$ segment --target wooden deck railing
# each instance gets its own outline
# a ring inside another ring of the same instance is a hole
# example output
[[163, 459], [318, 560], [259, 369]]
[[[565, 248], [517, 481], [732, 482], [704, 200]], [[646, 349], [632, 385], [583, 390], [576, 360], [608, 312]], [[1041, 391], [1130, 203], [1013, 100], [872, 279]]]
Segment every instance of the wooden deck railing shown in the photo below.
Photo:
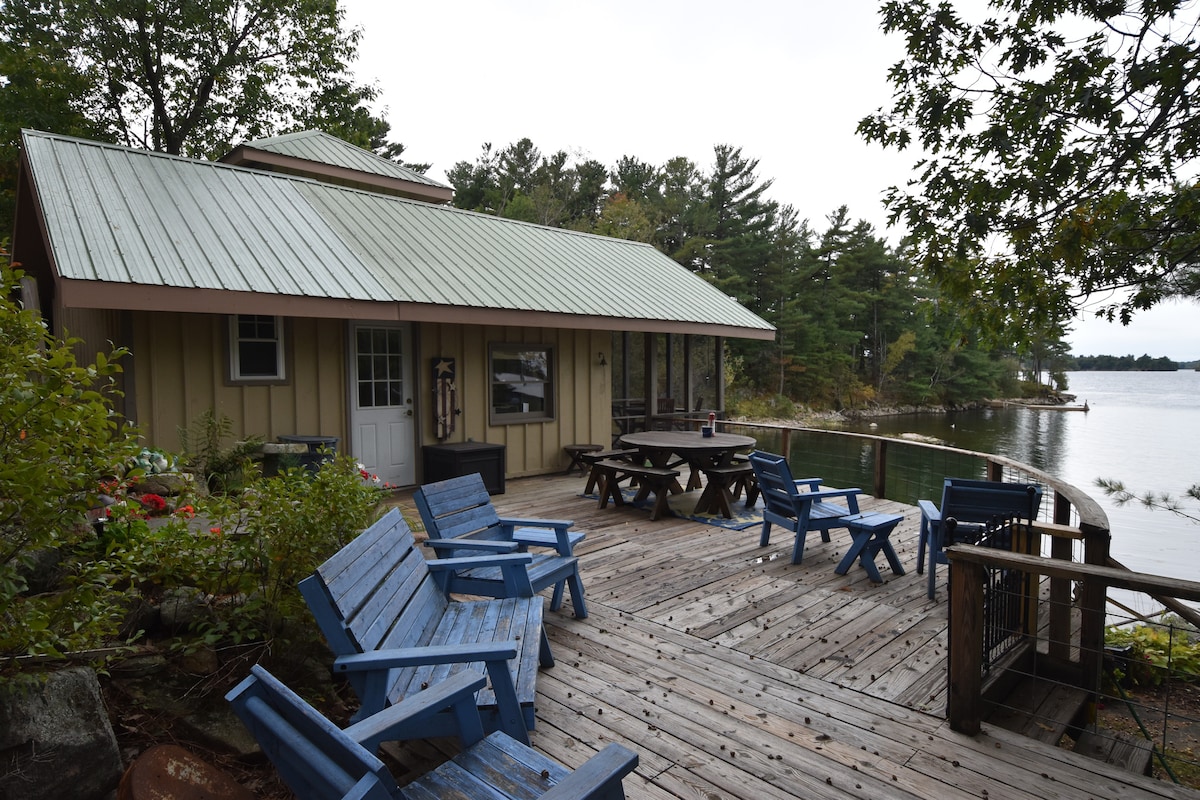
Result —
[[[755, 436], [759, 449], [785, 455], [796, 474], [819, 475], [832, 487], [860, 486], [875, 496], [914, 505], [918, 499], [940, 499], [943, 479], [948, 476], [1037, 483], [1043, 487], [1042, 508], [1028, 531], [1035, 537], [1030, 556], [978, 547], [952, 547], [951, 591], [948, 600], [951, 681], [948, 708], [952, 726], [964, 732], [977, 732], [984, 707], [1028, 670], [1052, 672], [1063, 684], [1089, 692], [1094, 707], [1102, 676], [1109, 587], [1132, 589], [1146, 594], [1187, 621], [1200, 627], [1200, 615], [1181, 600], [1200, 600], [1200, 584], [1131, 572], [1110, 558], [1110, 532], [1107, 514], [1087, 492], [1033, 467], [1010, 458], [921, 441], [859, 433], [773, 424], [722, 420], [718, 429]], [[994, 569], [1021, 568], [1040, 578], [1021, 582], [1026, 596], [1017, 599], [1025, 610], [1025, 640], [986, 670], [983, 663], [983, 574]], [[688, 421], [698, 426], [707, 420], [699, 417]]]
[[[1067, 649], [1078, 656], [1068, 660], [1078, 668], [1072, 684], [1095, 695], [1099, 694], [1104, 653], [1103, 620], [1107, 590], [1112, 587], [1179, 600], [1200, 601], [1200, 582], [1133, 572], [1121, 567], [1067, 562], [1060, 559], [1014, 553], [967, 545], [955, 545], [946, 550], [950, 560], [949, 694], [947, 712], [952, 729], [972, 735], [978, 732], [985, 712], [983, 654], [984, 620], [983, 611], [986, 576], [989, 569], [1015, 570], [1026, 574], [1078, 585], [1079, 591], [1075, 603], [1084, 620], [1101, 617], [1098, 635], [1093, 624], [1081, 621], [1078, 646], [1070, 646], [1070, 636], [1060, 638], [1052, 633], [1045, 634], [1052, 651], [1056, 645], [1064, 646], [1059, 656], [1067, 656]], [[1028, 633], [1030, 649], [1036, 648], [1035, 630]], [[1039, 580], [1029, 581], [1036, 586]]]

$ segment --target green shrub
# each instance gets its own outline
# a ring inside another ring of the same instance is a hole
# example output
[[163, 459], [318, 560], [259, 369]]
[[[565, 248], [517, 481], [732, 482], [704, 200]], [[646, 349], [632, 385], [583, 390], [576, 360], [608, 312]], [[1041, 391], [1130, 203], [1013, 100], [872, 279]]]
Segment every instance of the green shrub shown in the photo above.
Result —
[[1131, 626], [1111, 626], [1106, 629], [1105, 644], [1112, 646], [1130, 646], [1131, 650], [1128, 667], [1130, 680], [1139, 685], [1157, 685], [1169, 677], [1176, 680], [1194, 681], [1200, 678], [1200, 649], [1195, 630], [1190, 627], [1167, 620], [1162, 624], [1143, 624]]
[[211, 616], [202, 624], [204, 639], [240, 642], [252, 639], [271, 639], [286, 635], [286, 621], [308, 619], [307, 610], [296, 584], [377, 518], [383, 489], [363, 478], [356, 464], [348, 456], [338, 456], [323, 464], [315, 474], [303, 469], [290, 469], [271, 477], [253, 476], [240, 496], [212, 497], [200, 502], [196, 511], [212, 523], [193, 532], [187, 547], [180, 551], [187, 562], [171, 564], [172, 578], [198, 587], [216, 602]]
[[739, 396], [739, 393], [731, 393], [731, 398], [727, 398], [727, 410], [731, 417], [745, 417], [751, 419], [793, 419], [797, 413], [797, 407], [790, 399], [782, 395], [767, 395]]
[[[123, 465], [141, 450], [133, 432], [123, 427], [112, 406], [119, 393], [116, 378], [123, 349], [97, 354], [94, 365], [78, 365], [72, 347], [78, 340], [62, 341], [51, 335], [39, 315], [13, 301], [22, 272], [0, 265], [0, 424], [0, 654], [52, 654], [87, 644], [92, 629], [103, 629], [110, 615], [106, 599], [106, 574], [70, 561], [70, 550], [93, 534], [84, 521], [87, 510], [95, 504], [101, 478], [121, 473]], [[58, 568], [75, 587], [66, 595], [26, 594], [32, 562], [48, 553], [63, 557]]]
[[225, 441], [232, 436], [233, 421], [223, 413], [219, 415], [212, 409], [206, 409], [186, 428], [179, 428], [178, 433], [184, 455], [182, 461], [183, 467], [203, 481], [210, 491], [216, 493], [236, 492], [244, 485], [247, 460], [259, 450], [262, 444], [262, 438], [252, 436], [228, 445]]

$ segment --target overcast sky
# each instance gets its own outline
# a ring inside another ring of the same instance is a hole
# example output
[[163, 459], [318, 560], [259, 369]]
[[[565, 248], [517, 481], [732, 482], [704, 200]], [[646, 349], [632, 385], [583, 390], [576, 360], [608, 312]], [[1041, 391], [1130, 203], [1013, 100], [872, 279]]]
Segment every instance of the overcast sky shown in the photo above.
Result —
[[[363, 28], [356, 78], [381, 88], [380, 107], [409, 160], [434, 164], [428, 175], [440, 180], [456, 161], [475, 161], [486, 141], [498, 150], [527, 136], [545, 156], [563, 149], [576, 159], [593, 158], [611, 167], [625, 154], [660, 166], [673, 156], [686, 156], [707, 171], [717, 143], [741, 147], [745, 157], [759, 160], [757, 176], [775, 181], [767, 194], [778, 203], [793, 205], [817, 232], [824, 231], [828, 214], [846, 204], [852, 219], [872, 222], [880, 236], [896, 242], [899, 232], [887, 229], [881, 198], [886, 187], [904, 183], [914, 157], [866, 145], [854, 131], [859, 119], [888, 101], [887, 69], [900, 58], [903, 42], [880, 31], [876, 0], [745, 0], [735, 3], [700, 0], [607, 0], [600, 2], [549, 0], [451, 0], [402, 4], [392, 0], [342, 0], [349, 25]], [[1182, 360], [1200, 359], [1200, 303], [1173, 303], [1137, 318], [1129, 328], [1082, 319], [1069, 339], [1076, 354], [1152, 355]]]

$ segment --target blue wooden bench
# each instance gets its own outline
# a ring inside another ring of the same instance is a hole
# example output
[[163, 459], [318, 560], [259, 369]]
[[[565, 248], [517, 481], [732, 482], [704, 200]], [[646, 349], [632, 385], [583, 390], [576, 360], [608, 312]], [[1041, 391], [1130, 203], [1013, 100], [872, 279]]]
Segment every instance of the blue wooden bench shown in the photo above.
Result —
[[[918, 500], [921, 518], [917, 563], [918, 574], [928, 570], [927, 596], [931, 600], [935, 598], [936, 565], [949, 563], [943, 550], [950, 544], [968, 542], [987, 524], [999, 520], [1012, 519], [1032, 521], [1037, 517], [1043, 489], [1035, 484], [1011, 483], [947, 477], [944, 482], [940, 507], [929, 500]], [[955, 519], [953, 542], [947, 534], [945, 520]]]
[[[806, 535], [809, 530], [818, 530], [824, 542], [830, 542], [830, 529], [847, 526], [845, 518], [859, 513], [857, 496], [862, 492], [857, 488], [821, 490], [821, 478], [793, 479], [788, 462], [781, 456], [755, 451], [749, 455], [759, 491], [764, 503], [762, 532], [760, 538], [760, 547], [768, 546], [771, 526], [776, 523], [794, 532], [795, 541], [791, 563], [798, 564], [802, 561]], [[846, 502], [844, 506], [829, 501], [838, 497]]]
[[[455, 557], [478, 552], [529, 552], [532, 559], [526, 570], [534, 593], [553, 585], [551, 610], [558, 611], [562, 604], [565, 586], [569, 588], [575, 617], [586, 618], [587, 611], [578, 558], [573, 553], [574, 546], [585, 537], [585, 532], [569, 530], [574, 521], [565, 520], [500, 517], [479, 473], [424, 485], [414, 493], [414, 499], [429, 538], [425, 545], [434, 548], [439, 557]], [[499, 567], [481, 566], [456, 572], [458, 591], [469, 594], [493, 597], [509, 596]]]
[[[478, 693], [477, 702], [486, 730], [502, 730], [525, 744], [533, 725], [537, 670], [554, 664], [542, 623], [543, 599], [534, 595], [525, 570], [531, 556], [517, 553], [467, 558], [426, 560], [400, 512], [395, 507], [301, 582], [300, 590], [335, 656], [334, 671], [347, 677], [362, 703], [354, 719], [363, 719], [445, 677], [464, 670], [489, 676], [489, 685]], [[460, 590], [455, 583], [456, 571], [486, 565], [499, 566], [511, 593], [508, 598], [462, 602], [449, 600], [449, 592]], [[434, 719], [427, 724], [421, 736], [451, 735], [456, 727], [453, 719]]]
[[[304, 800], [380, 800], [444, 798], [453, 797], [471, 800], [577, 800], [581, 798], [612, 800], [625, 797], [621, 780], [638, 765], [637, 754], [613, 742], [573, 772], [499, 731], [485, 737], [473, 696], [486, 682], [474, 673], [459, 673], [341, 730], [264, 669], [254, 665], [251, 674], [225, 696], [295, 795]], [[457, 721], [462, 753], [400, 788], [376, 753], [379, 742], [407, 738], [420, 733], [429, 721], [445, 714]]]

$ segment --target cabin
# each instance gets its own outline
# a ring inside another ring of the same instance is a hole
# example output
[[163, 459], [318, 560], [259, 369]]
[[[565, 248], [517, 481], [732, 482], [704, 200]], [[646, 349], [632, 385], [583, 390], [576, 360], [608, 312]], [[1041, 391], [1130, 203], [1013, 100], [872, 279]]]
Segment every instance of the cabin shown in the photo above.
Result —
[[122, 414], [139, 428], [148, 446], [178, 450], [181, 431], [208, 410], [233, 421], [233, 436], [333, 444], [393, 486], [421, 484], [429, 458], [458, 446], [490, 445], [502, 476], [531, 476], [563, 470], [569, 443], [611, 443], [614, 408], [658, 411], [664, 398], [686, 410], [722, 407], [722, 338], [774, 339], [774, 327], [649, 245], [502, 219], [449, 207], [453, 189], [326, 134], [310, 131], [251, 141], [214, 163], [25, 129], [11, 254], [27, 275], [22, 289], [25, 306], [39, 308], [56, 335], [81, 338], [77, 353], [90, 363], [97, 352], [125, 346]]

